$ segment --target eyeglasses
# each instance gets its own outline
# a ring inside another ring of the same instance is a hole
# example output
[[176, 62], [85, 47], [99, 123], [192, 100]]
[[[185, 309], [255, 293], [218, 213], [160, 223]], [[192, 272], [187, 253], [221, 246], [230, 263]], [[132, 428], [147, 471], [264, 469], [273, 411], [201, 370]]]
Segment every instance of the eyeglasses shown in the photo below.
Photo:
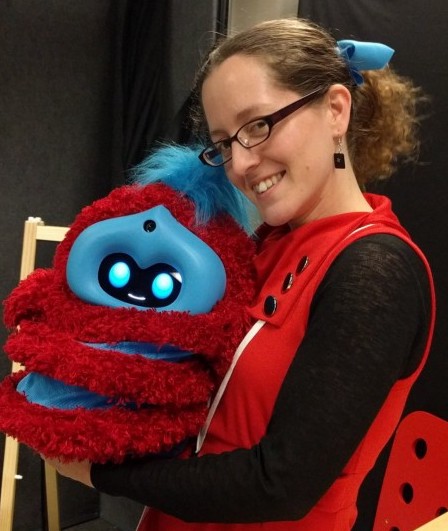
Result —
[[220, 166], [231, 160], [232, 156], [232, 144], [235, 140], [244, 148], [249, 149], [258, 145], [266, 141], [270, 136], [273, 126], [277, 123], [324, 93], [325, 89], [319, 88], [296, 101], [269, 115], [256, 118], [245, 124], [231, 137], [223, 139], [207, 147], [200, 153], [199, 158], [204, 164], [211, 166]]

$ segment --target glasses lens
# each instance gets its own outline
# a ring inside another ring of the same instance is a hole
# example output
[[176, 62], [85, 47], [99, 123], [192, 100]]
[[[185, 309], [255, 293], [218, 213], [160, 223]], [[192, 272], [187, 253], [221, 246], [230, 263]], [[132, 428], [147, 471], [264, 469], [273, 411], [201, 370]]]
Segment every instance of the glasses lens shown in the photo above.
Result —
[[270, 131], [270, 126], [268, 122], [264, 119], [259, 119], [248, 123], [239, 131], [238, 135], [238, 139], [241, 144], [245, 147], [252, 147], [262, 142], [268, 138]]
[[212, 166], [218, 166], [224, 164], [225, 161], [223, 157], [221, 152], [214, 146], [210, 146], [203, 151], [203, 160], [208, 164]]

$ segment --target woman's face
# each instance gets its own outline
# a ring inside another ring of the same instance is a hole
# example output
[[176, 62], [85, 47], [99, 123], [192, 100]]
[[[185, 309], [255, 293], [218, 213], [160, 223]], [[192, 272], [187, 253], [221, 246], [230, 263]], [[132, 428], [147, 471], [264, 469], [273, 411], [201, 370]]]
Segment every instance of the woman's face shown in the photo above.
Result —
[[[293, 227], [336, 213], [340, 178], [336, 178], [333, 160], [337, 137], [346, 133], [340, 127], [330, 96], [327, 92], [322, 98], [301, 108], [285, 118], [273, 127], [269, 138], [263, 143], [249, 149], [244, 148], [235, 140], [232, 144], [232, 159], [224, 165], [230, 181], [254, 203], [264, 221], [273, 227], [288, 223]], [[227, 59], [213, 70], [203, 84], [202, 101], [212, 141], [216, 142], [232, 136], [240, 127], [254, 118], [270, 114], [291, 103], [303, 95], [281, 87], [273, 81], [269, 71], [262, 61], [255, 57], [236, 55]]]

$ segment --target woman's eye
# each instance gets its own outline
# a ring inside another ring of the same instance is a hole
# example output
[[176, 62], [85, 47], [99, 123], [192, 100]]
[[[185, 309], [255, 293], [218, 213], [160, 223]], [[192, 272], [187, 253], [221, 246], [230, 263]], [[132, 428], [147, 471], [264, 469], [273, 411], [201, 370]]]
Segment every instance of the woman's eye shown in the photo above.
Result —
[[115, 288], [120, 288], [124, 287], [128, 283], [130, 279], [131, 273], [129, 266], [123, 261], [119, 261], [112, 265], [109, 271], [108, 278], [111, 285]]
[[228, 152], [231, 148], [231, 141], [229, 140], [222, 140], [217, 144], [218, 150], [220, 153], [224, 153]]
[[247, 133], [252, 136], [261, 136], [265, 135], [268, 131], [269, 127], [266, 121], [261, 119], [262, 120], [257, 120], [248, 124], [247, 129]]

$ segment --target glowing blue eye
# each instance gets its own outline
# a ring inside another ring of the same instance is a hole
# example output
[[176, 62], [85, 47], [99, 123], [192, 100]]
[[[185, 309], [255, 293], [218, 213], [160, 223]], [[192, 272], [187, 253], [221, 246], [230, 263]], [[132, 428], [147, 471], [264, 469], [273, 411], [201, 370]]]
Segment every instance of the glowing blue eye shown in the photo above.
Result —
[[117, 262], [110, 268], [108, 276], [109, 281], [112, 286], [116, 288], [121, 288], [125, 286], [129, 282], [130, 278], [130, 269], [128, 265], [124, 262]]
[[159, 299], [165, 299], [171, 295], [174, 288], [174, 284], [172, 276], [166, 273], [159, 273], [154, 279], [152, 285], [152, 291], [155, 297]]

